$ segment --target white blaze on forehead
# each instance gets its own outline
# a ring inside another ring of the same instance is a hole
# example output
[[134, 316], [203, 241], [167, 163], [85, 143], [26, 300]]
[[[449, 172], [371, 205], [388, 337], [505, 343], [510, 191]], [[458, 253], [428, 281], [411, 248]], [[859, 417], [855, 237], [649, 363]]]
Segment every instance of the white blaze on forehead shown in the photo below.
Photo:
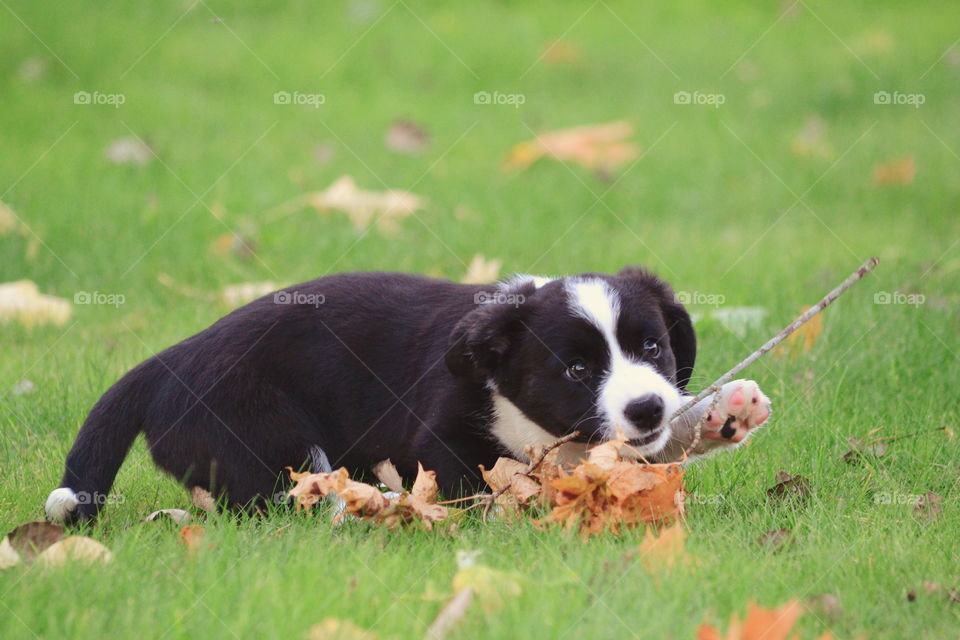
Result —
[[650, 393], [658, 394], [664, 401], [664, 418], [661, 424], [663, 431], [656, 441], [638, 449], [642, 455], [654, 454], [663, 448], [670, 436], [668, 419], [680, 405], [680, 395], [677, 389], [654, 368], [648, 364], [633, 360], [624, 353], [616, 336], [616, 328], [621, 309], [621, 298], [605, 281], [597, 279], [575, 279], [566, 283], [571, 312], [593, 324], [603, 336], [609, 351], [610, 359], [606, 374], [600, 385], [598, 405], [607, 423], [608, 437], [615, 437], [618, 427], [629, 438], [640, 437], [640, 433], [625, 417], [624, 410], [629, 402]]

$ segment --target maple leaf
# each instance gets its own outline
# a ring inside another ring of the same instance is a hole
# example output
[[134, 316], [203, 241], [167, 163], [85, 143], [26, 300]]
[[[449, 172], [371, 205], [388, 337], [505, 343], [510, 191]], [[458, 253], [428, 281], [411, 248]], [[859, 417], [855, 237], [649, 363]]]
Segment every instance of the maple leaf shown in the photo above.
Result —
[[497, 504], [510, 513], [517, 513], [520, 507], [532, 503], [534, 498], [542, 494], [542, 487], [538, 482], [526, 474], [527, 465], [511, 458], [500, 457], [489, 471], [483, 465], [479, 465], [483, 479], [494, 492], [502, 492], [497, 498]]
[[[748, 603], [748, 614], [742, 625], [735, 614], [732, 616], [726, 636], [722, 636], [718, 630], [708, 624], [702, 624], [697, 633], [698, 640], [742, 640], [786, 640], [796, 622], [802, 613], [802, 607], [798, 600], [792, 600], [775, 609], [765, 609], [752, 602]], [[789, 636], [791, 639], [797, 636]]]
[[913, 155], [905, 157], [890, 161], [877, 166], [873, 172], [873, 181], [878, 186], [902, 186], [911, 184], [914, 180], [916, 173], [916, 167]]
[[306, 196], [307, 202], [317, 210], [321, 212], [333, 209], [346, 213], [351, 222], [357, 230], [364, 230], [375, 221], [378, 229], [386, 233], [398, 230], [398, 221], [423, 208], [425, 203], [421, 197], [409, 192], [400, 190], [390, 190], [383, 192], [366, 191], [358, 188], [350, 176], [342, 176], [324, 191], [311, 193]]
[[542, 157], [548, 157], [556, 160], [575, 162], [589, 169], [607, 170], [620, 166], [640, 156], [637, 144], [624, 141], [635, 133], [633, 125], [627, 121], [617, 121], [610, 123], [575, 127], [541, 134], [534, 140], [518, 144], [509, 153], [504, 162], [504, 168], [508, 170], [523, 170]]

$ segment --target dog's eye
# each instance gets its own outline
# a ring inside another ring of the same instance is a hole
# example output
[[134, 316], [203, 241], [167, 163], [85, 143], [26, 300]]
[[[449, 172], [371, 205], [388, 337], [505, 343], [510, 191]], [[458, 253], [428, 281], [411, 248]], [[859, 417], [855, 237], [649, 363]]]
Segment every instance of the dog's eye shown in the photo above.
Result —
[[589, 370], [582, 360], [575, 360], [568, 364], [564, 374], [567, 379], [574, 381], [581, 381], [589, 376]]
[[654, 338], [647, 338], [643, 344], [644, 353], [647, 357], [656, 358], [660, 355], [661, 350], [660, 346]]

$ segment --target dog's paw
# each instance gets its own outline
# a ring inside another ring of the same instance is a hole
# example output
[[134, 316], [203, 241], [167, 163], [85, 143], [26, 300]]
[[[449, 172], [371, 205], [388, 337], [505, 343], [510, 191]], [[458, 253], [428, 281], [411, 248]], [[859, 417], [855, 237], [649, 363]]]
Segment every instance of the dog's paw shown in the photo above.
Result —
[[725, 384], [719, 393], [721, 398], [708, 416], [702, 432], [702, 437], [717, 444], [727, 443], [732, 444], [740, 443], [769, 418], [771, 411], [771, 401], [759, 388], [756, 382], [749, 380], [735, 380]]

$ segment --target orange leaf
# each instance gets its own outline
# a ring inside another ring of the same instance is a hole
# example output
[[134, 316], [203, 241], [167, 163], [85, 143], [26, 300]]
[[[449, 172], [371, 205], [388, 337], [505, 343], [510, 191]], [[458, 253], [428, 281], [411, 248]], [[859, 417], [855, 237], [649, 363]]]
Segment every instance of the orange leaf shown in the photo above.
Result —
[[638, 157], [639, 149], [635, 143], [625, 141], [634, 133], [634, 126], [629, 121], [619, 121], [610, 123], [583, 126], [548, 132], [538, 135], [535, 140], [518, 144], [508, 154], [504, 162], [504, 169], [509, 170], [523, 170], [541, 157], [547, 157], [561, 161], [575, 162], [589, 169], [611, 169], [626, 163]]
[[890, 161], [877, 166], [873, 172], [873, 181], [878, 186], [901, 186], [911, 184], [914, 180], [916, 173], [915, 161], [913, 156], [905, 156], [905, 157]]

